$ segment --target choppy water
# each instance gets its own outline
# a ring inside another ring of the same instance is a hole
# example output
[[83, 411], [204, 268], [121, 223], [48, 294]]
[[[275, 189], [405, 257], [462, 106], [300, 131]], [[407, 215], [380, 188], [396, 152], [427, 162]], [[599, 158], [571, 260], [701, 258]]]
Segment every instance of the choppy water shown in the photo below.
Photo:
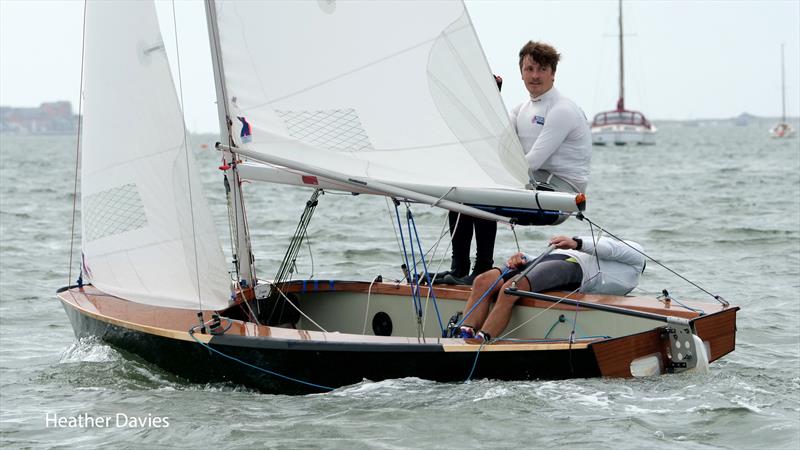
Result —
[[[0, 224], [0, 447], [71, 447], [186, 448], [211, 445], [226, 448], [632, 448], [799, 448], [800, 434], [800, 140], [769, 140], [765, 126], [693, 128], [664, 124], [654, 148], [595, 148], [587, 217], [616, 233], [643, 243], [650, 255], [741, 307], [736, 351], [714, 364], [708, 375], [678, 375], [636, 380], [590, 380], [507, 382], [482, 380], [459, 384], [441, 384], [415, 379], [365, 382], [324, 394], [294, 397], [262, 394], [228, 385], [192, 385], [135, 357], [94, 341], [77, 341], [53, 291], [67, 283], [75, 145], [72, 138], [2, 138]], [[397, 247], [383, 198], [324, 195], [310, 228], [313, 273], [322, 277], [370, 279], [377, 273], [399, 279]], [[248, 187], [249, 213], [260, 273], [269, 278], [282, 256], [309, 192], [264, 185]], [[46, 427], [46, 415], [77, 416], [86, 413], [92, 416], [168, 417], [169, 427], [71, 429]], [[708, 298], [651, 263], [640, 288], [647, 293], [667, 288], [677, 298]], [[575, 234], [587, 232], [586, 224], [572, 220], [557, 228], [518, 230], [522, 248], [538, 253], [551, 233]], [[442, 228], [445, 213], [418, 206], [415, 210], [424, 243], [431, 244]], [[217, 188], [215, 156], [210, 150], [198, 150], [210, 188]], [[499, 230], [496, 259], [516, 249], [510, 231]], [[220, 225], [225, 213], [220, 191], [212, 197]], [[312, 272], [308, 249], [302, 249], [301, 275]]]

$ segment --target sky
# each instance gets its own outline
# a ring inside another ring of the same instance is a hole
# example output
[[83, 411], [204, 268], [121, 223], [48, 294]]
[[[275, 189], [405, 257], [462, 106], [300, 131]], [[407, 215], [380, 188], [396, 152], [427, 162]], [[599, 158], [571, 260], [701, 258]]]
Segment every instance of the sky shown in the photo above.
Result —
[[[780, 117], [781, 109], [780, 45], [785, 44], [786, 102], [787, 116], [800, 116], [800, 0], [632, 0], [624, 2], [626, 81], [626, 107], [644, 112], [652, 121], [667, 120], [730, 118], [745, 112], [760, 116]], [[555, 46], [562, 56], [556, 75], [556, 87], [582, 107], [588, 116], [615, 106], [618, 90], [617, 1], [609, 0], [524, 1], [520, 0], [481, 0], [465, 2], [493, 72], [504, 77], [503, 98], [509, 110], [528, 96], [519, 78], [517, 53], [526, 40], [542, 40]], [[70, 100], [77, 111], [79, 93], [83, 2], [70, 0], [0, 0], [0, 106], [37, 106], [43, 101]], [[218, 130], [213, 83], [202, 2], [193, 0], [175, 0], [175, 8], [187, 126], [194, 132], [212, 132]], [[165, 43], [175, 43], [171, 0], [157, 2]], [[177, 59], [173, 50], [171, 60]]]

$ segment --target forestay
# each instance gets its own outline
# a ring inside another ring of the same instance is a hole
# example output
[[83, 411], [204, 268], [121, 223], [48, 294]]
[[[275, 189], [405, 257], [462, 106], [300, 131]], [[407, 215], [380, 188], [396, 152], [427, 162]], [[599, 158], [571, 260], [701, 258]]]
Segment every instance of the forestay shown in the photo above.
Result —
[[126, 2], [91, 2], [87, 3], [81, 185], [83, 273], [85, 277], [104, 292], [133, 301], [163, 306], [193, 308], [220, 309], [229, 304], [231, 284], [218, 239], [191, 155], [185, 155], [182, 117], [157, 21], [154, 5], [150, 2], [130, 1]]
[[281, 1], [225, 1], [216, 3], [222, 57], [232, 118], [238, 145], [248, 150], [355, 177], [395, 183], [452, 187], [523, 189], [528, 180], [526, 161], [465, 8], [461, 1], [402, 2], [348, 2], [323, 0], [295, 2]]

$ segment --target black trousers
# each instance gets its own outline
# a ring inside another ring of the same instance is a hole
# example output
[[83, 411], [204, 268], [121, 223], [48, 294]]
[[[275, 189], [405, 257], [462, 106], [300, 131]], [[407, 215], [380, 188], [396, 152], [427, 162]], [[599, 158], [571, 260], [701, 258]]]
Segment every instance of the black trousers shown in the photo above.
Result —
[[481, 273], [492, 268], [493, 264], [493, 254], [497, 230], [497, 222], [488, 220], [476, 218], [463, 214], [456, 213], [451, 211], [449, 215], [449, 226], [452, 239], [452, 255], [451, 270], [458, 276], [464, 276], [469, 273], [470, 265], [470, 254], [472, 237], [474, 232], [476, 243], [476, 254], [474, 272]]

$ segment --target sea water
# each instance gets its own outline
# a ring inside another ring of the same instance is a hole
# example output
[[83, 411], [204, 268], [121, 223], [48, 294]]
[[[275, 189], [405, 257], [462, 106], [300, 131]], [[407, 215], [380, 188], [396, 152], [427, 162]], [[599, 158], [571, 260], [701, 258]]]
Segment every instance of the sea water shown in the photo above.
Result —
[[[766, 124], [737, 127], [723, 125], [694, 127], [661, 123], [655, 147], [594, 147], [586, 217], [615, 234], [642, 243], [649, 255], [708, 291], [740, 306], [736, 351], [713, 363], [708, 374], [682, 374], [640, 379], [587, 379], [507, 382], [484, 380], [446, 384], [411, 378], [376, 382], [368, 380], [327, 393], [303, 396], [267, 395], [229, 384], [193, 384], [94, 339], [76, 340], [54, 290], [76, 279], [78, 263], [69, 253], [79, 254], [79, 239], [71, 244], [73, 224], [76, 143], [73, 137], [2, 137], [0, 180], [0, 446], [7, 448], [93, 448], [415, 448], [799, 448], [800, 439], [800, 140], [770, 140]], [[324, 194], [320, 200], [299, 258], [296, 277], [370, 280], [379, 273], [389, 280], [402, 277], [392, 207], [381, 197]], [[247, 184], [245, 188], [258, 274], [273, 277], [311, 191], [281, 186]], [[228, 249], [224, 199], [219, 171], [219, 155], [201, 145], [213, 142], [213, 137], [195, 136], [190, 147], [199, 161], [224, 248]], [[653, 295], [666, 288], [677, 299], [715, 300], [651, 261], [636, 295]], [[551, 234], [590, 234], [589, 224], [572, 219], [557, 227], [515, 229], [520, 247], [529, 253], [542, 252]], [[442, 210], [412, 205], [424, 246], [434, 245], [447, 218]], [[518, 249], [511, 229], [500, 226], [495, 254], [497, 262]], [[447, 244], [444, 240], [432, 263], [438, 264]]]

